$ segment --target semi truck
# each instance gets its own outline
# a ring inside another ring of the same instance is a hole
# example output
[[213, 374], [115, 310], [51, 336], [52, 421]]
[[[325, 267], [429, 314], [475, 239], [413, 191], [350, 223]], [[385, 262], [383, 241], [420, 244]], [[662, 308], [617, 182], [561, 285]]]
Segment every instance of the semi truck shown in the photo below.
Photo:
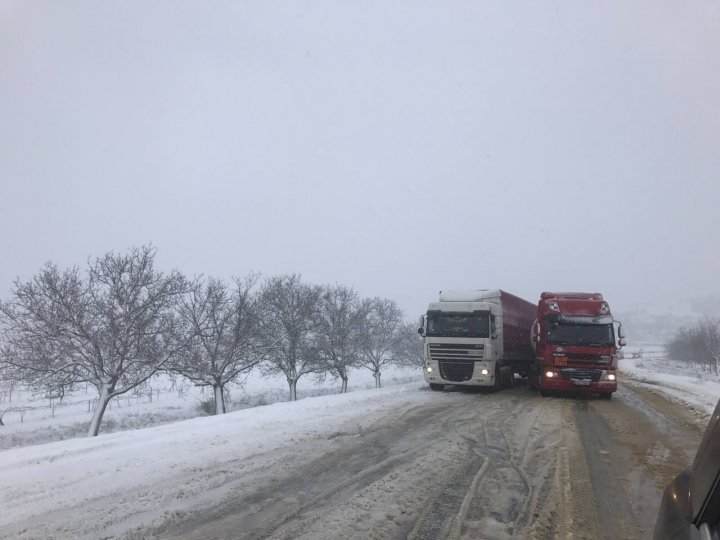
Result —
[[[532, 325], [531, 336], [535, 354], [535, 359], [530, 379], [532, 385], [544, 396], [557, 391], [571, 391], [597, 394], [608, 400], [617, 389], [618, 347], [625, 346], [624, 333], [621, 324], [613, 318], [609, 305], [600, 293], [570, 292], [543, 292], [538, 303], [536, 319]], [[614, 329], [614, 323], [618, 323], [618, 338], [617, 346]]]
[[424, 372], [425, 379], [432, 390], [442, 390], [445, 385], [456, 385], [492, 387], [496, 390], [513, 385], [515, 372], [526, 377], [532, 368], [533, 352], [528, 331], [535, 316], [534, 304], [501, 290], [470, 290], [466, 291], [441, 291], [437, 302], [430, 303], [426, 314], [420, 317], [418, 333], [423, 336]]

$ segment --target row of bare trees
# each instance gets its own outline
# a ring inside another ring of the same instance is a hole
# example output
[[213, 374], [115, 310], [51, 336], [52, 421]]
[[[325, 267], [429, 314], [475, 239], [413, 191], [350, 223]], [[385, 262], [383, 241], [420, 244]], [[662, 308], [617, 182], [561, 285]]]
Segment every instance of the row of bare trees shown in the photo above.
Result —
[[60, 395], [82, 382], [95, 386], [99, 397], [87, 433], [96, 436], [109, 401], [145, 383], [151, 377], [161, 371], [182, 375], [198, 386], [213, 387], [217, 415], [225, 412], [225, 389], [228, 384], [241, 381], [255, 368], [265, 375], [284, 375], [288, 384], [290, 401], [297, 398], [297, 381], [305, 375], [339, 378], [342, 392], [347, 390], [349, 369], [363, 367], [372, 370], [378, 388], [382, 371], [386, 365], [418, 365], [421, 361], [421, 346], [413, 326], [404, 322], [402, 313], [394, 301], [380, 298], [361, 299], [353, 289], [344, 285], [322, 286], [305, 283], [297, 274], [260, 279], [255, 273], [228, 283], [212, 277], [189, 280], [177, 271], [163, 273], [154, 268], [156, 249], [146, 246], [122, 254], [110, 253], [89, 262], [85, 273], [76, 268], [62, 270], [49, 262], [30, 281], [16, 281], [8, 301], [0, 301], [0, 368], [12, 378], [48, 395]]
[[699, 366], [704, 371], [711, 372], [717, 375], [720, 371], [720, 319], [714, 318], [707, 318], [694, 326], [679, 330], [666, 347], [669, 356], [676, 360]]

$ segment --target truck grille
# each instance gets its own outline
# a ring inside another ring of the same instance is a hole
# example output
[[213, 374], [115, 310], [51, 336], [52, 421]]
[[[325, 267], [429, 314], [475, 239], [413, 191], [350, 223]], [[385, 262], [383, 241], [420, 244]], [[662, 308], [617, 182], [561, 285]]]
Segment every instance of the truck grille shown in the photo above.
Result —
[[439, 365], [440, 373], [442, 378], [449, 381], [461, 382], [470, 380], [472, 377], [475, 363], [473, 359], [460, 359], [458, 360], [440, 360]]
[[457, 360], [479, 361], [483, 359], [484, 345], [480, 344], [476, 345], [457, 344], [434, 343], [429, 345], [429, 355], [431, 360], [441, 361], [448, 360], [452, 361]]
[[569, 380], [573, 379], [590, 380], [593, 382], [598, 382], [602, 375], [602, 370], [597, 369], [577, 368], [564, 368], [560, 370], [564, 379]]
[[610, 358], [608, 357], [602, 360], [601, 356], [593, 354], [587, 354], [567, 353], [568, 362], [577, 363], [610, 364]]

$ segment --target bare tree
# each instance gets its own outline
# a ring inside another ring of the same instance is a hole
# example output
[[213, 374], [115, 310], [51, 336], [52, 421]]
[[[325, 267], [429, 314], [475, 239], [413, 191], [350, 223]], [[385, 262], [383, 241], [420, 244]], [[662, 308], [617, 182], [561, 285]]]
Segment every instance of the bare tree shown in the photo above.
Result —
[[215, 414], [225, 414], [225, 388], [227, 384], [236, 381], [242, 374], [246, 374], [259, 362], [260, 352], [258, 303], [253, 294], [253, 289], [258, 279], [258, 275], [250, 275], [242, 279], [235, 279], [233, 288], [229, 289], [225, 283], [212, 277], [205, 282], [196, 281], [180, 305], [179, 312], [187, 344], [168, 368], [186, 377], [198, 386], [210, 386], [214, 390]]
[[[1, 355], [0, 358], [0, 403], [7, 401], [8, 402], [12, 402], [13, 398], [13, 394], [17, 385], [18, 379], [15, 371], [13, 367], [3, 362]], [[0, 345], [0, 351], [3, 349]]]
[[97, 435], [106, 408], [111, 399], [141, 385], [162, 368], [179, 349], [174, 309], [176, 301], [186, 288], [186, 281], [177, 271], [166, 275], [154, 270], [155, 249], [146, 246], [132, 249], [125, 255], [109, 253], [88, 263], [87, 276], [83, 277], [77, 268], [61, 271], [50, 262], [31, 281], [15, 281], [11, 300], [0, 304], [0, 310], [7, 324], [9, 340], [3, 352], [6, 362], [15, 367], [30, 385], [58, 388], [82, 382], [90, 382], [97, 390], [99, 397], [88, 430], [89, 437]]
[[316, 351], [323, 370], [322, 374], [329, 373], [341, 380], [341, 393], [345, 393], [347, 389], [349, 368], [359, 366], [362, 341], [362, 333], [365, 318], [368, 314], [371, 303], [367, 301], [360, 301], [357, 294], [352, 288], [340, 285], [324, 287], [318, 306], [318, 323], [316, 335]]
[[709, 362], [716, 376], [720, 370], [720, 319], [715, 319], [707, 317], [700, 325], [700, 332], [702, 336], [703, 344]]
[[402, 347], [403, 313], [394, 301], [387, 299], [376, 298], [372, 300], [369, 313], [365, 320], [363, 343], [361, 350], [361, 365], [372, 371], [377, 388], [381, 388], [381, 377], [382, 369], [387, 365], [400, 362]]
[[405, 323], [400, 327], [398, 353], [398, 365], [410, 368], [421, 368], [424, 366], [423, 345], [423, 341], [417, 332], [417, 325], [413, 323]]
[[13, 379], [10, 374], [9, 366], [0, 363], [0, 426], [4, 426], [3, 417], [6, 413], [14, 410], [10, 404], [12, 400]]
[[261, 291], [263, 338], [267, 354], [263, 371], [267, 374], [284, 374], [289, 386], [289, 398], [291, 402], [297, 399], [297, 382], [304, 374], [317, 373], [321, 370], [313, 345], [314, 335], [317, 329], [318, 302], [321, 294], [321, 288], [303, 283], [299, 275], [291, 274], [268, 279], [263, 285]]
[[667, 354], [676, 360], [699, 366], [704, 371], [718, 373], [720, 369], [720, 319], [706, 318], [691, 328], [681, 328], [666, 346]]

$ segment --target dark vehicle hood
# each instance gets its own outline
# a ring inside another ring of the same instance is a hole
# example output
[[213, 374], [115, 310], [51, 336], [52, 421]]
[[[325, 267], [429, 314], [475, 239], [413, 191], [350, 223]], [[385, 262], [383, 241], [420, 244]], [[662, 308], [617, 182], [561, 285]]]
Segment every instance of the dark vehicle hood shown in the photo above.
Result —
[[720, 402], [719, 400], [699, 447], [692, 467], [682, 472], [667, 486], [664, 492], [654, 532], [655, 539], [669, 539], [678, 540], [698, 538], [697, 530], [692, 524], [708, 518], [708, 504], [713, 490], [720, 479]]

